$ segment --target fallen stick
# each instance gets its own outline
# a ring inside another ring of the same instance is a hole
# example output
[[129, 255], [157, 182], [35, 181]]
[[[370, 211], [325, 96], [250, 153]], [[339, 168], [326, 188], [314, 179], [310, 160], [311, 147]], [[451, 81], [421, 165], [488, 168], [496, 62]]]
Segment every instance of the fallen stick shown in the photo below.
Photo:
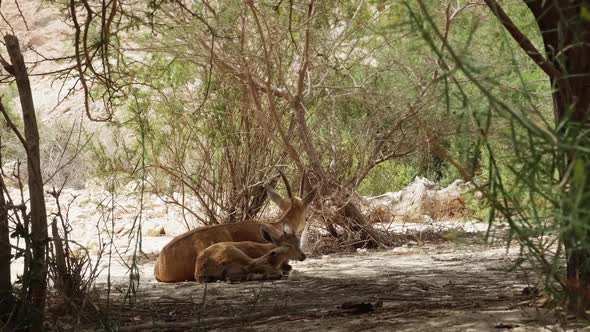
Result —
[[130, 326], [122, 326], [117, 330], [121, 332], [126, 332], [147, 330], [156, 329], [166, 329], [187, 328], [199, 326], [206, 326], [222, 324], [227, 324], [241, 322], [248, 322], [267, 317], [277, 319], [284, 316], [268, 317], [273, 314], [267, 312], [267, 313], [252, 314], [226, 318], [209, 318], [180, 322], [168, 322], [158, 321]]

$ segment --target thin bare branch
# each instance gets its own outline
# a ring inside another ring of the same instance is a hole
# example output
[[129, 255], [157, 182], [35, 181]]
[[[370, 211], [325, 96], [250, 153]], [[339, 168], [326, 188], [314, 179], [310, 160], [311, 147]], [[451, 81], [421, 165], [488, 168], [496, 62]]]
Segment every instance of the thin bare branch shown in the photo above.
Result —
[[556, 68], [552, 63], [546, 60], [544, 56], [540, 53], [532, 43], [513, 22], [498, 3], [496, 0], [484, 0], [484, 1], [517, 43], [534, 62], [551, 78], [556, 79], [562, 76], [561, 71]]

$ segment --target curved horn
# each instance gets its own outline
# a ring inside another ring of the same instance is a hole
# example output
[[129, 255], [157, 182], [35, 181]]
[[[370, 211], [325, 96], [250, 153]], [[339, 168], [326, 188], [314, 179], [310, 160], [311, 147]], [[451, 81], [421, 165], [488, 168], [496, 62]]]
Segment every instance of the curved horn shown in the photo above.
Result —
[[306, 178], [306, 170], [304, 169], [302, 174], [301, 179], [299, 190], [299, 197], [303, 197], [304, 195], [305, 184]]
[[287, 192], [289, 198], [293, 198], [292, 193], [290, 186], [290, 185], [286, 176], [281, 170], [281, 169], [276, 166], [275, 167], [278, 171], [282, 179], [285, 184], [285, 185]]

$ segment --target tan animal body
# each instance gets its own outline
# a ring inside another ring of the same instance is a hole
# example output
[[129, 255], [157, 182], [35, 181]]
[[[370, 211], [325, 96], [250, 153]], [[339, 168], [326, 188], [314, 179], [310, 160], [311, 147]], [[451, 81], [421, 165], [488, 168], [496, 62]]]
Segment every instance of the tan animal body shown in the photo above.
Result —
[[[283, 214], [277, 222], [266, 224], [250, 222], [231, 224], [225, 224], [201, 227], [187, 232], [176, 237], [163, 248], [154, 267], [154, 273], [156, 280], [164, 282], [174, 282], [194, 280], [195, 266], [198, 255], [211, 245], [221, 242], [236, 242], [249, 241], [261, 243], [267, 242], [262, 236], [262, 227], [265, 227], [270, 234], [276, 237], [281, 235], [285, 225], [298, 234], [305, 228], [306, 211], [315, 195], [315, 191], [311, 191], [303, 198], [293, 196], [286, 176], [279, 170], [281, 176], [284, 182], [289, 197], [285, 200], [271, 188], [267, 188], [269, 196], [282, 210]], [[305, 174], [301, 180], [300, 195], [302, 195], [305, 178]], [[285, 270], [289, 269], [289, 265], [284, 265]]]
[[300, 240], [287, 225], [282, 235], [277, 238], [272, 235], [262, 226], [261, 236], [271, 243], [259, 243], [250, 241], [236, 242], [222, 242], [211, 245], [200, 254], [197, 260], [195, 271], [195, 280], [202, 282], [211, 282], [219, 280], [229, 280], [233, 281], [252, 280], [258, 275], [262, 279], [279, 279], [283, 276], [281, 266], [290, 259], [302, 261], [306, 258], [300, 247]]

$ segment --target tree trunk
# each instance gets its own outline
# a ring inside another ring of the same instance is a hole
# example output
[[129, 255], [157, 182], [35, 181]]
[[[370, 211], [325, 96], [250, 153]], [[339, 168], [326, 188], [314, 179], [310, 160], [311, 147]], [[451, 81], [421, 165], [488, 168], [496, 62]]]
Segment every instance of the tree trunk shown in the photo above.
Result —
[[[295, 112], [296, 120], [299, 126], [300, 134], [304, 150], [310, 162], [312, 173], [319, 178], [317, 182], [325, 188], [319, 188], [321, 194], [328, 196], [336, 192], [346, 193], [348, 188], [344, 188], [339, 184], [335, 184], [330, 178], [330, 172], [324, 172], [318, 152], [313, 142], [305, 117], [306, 111], [302, 99], [298, 97], [291, 101], [291, 105]], [[351, 200], [351, 194], [345, 194], [341, 197], [343, 206], [343, 216], [347, 219], [353, 221], [343, 224], [349, 229], [353, 231], [365, 231], [369, 236], [371, 241], [377, 243], [377, 234], [373, 231], [371, 226], [367, 222], [367, 220], [356, 203]], [[339, 206], [342, 202], [336, 202]]]
[[[566, 135], [571, 137], [589, 129], [590, 120], [590, 21], [583, 16], [583, 1], [559, 0], [548, 1], [534, 0], [525, 0], [526, 4], [534, 15], [542, 35], [548, 59], [562, 74], [557, 77], [550, 77], [553, 89], [554, 113], [556, 123], [568, 121], [562, 132], [562, 139], [567, 139]], [[562, 233], [562, 239], [566, 250], [567, 262], [567, 290], [570, 308], [582, 317], [590, 306], [590, 250], [588, 246], [590, 235], [587, 225], [590, 219], [590, 212], [586, 211], [590, 203], [590, 154], [568, 153], [562, 157], [562, 176], [569, 176], [566, 171], [569, 164], [584, 165], [584, 181], [568, 180], [569, 188], [564, 194], [562, 215], [565, 223], [560, 226], [565, 230], [571, 230]], [[583, 201], [574, 208], [572, 205], [579, 193], [583, 193]], [[590, 140], [578, 143], [589, 147]]]
[[[560, 128], [560, 140], [583, 146], [590, 146], [587, 132], [590, 127], [590, 20], [588, 13], [587, 1], [577, 0], [522, 0], [532, 13], [541, 32], [547, 59], [542, 56], [502, 9], [496, 0], [484, 0], [496, 16], [519, 45], [529, 56], [549, 77], [553, 91], [553, 105], [555, 122]], [[559, 158], [561, 183], [567, 183], [562, 194], [562, 205], [559, 213], [561, 236], [566, 252], [567, 264], [566, 289], [570, 309], [580, 316], [585, 316], [585, 310], [590, 308], [590, 231], [588, 225], [590, 218], [590, 213], [587, 209], [590, 204], [590, 154], [576, 150], [569, 151], [562, 149]], [[567, 171], [574, 164], [574, 177]]]
[[[327, 218], [323, 218], [325, 224], [331, 235], [339, 238], [341, 234], [338, 233], [333, 225], [338, 225], [352, 232], [360, 234], [361, 239], [366, 240], [366, 244], [370, 247], [381, 247], [380, 237], [363, 213], [356, 198], [355, 190], [333, 182], [326, 177], [316, 180], [316, 188], [319, 192], [319, 197], [333, 197], [330, 201], [330, 207], [336, 208], [336, 215], [329, 214]], [[339, 193], [335, 197], [334, 193]]]
[[43, 183], [40, 168], [39, 135], [29, 78], [17, 37], [7, 34], [4, 39], [10, 57], [19, 94], [22, 110], [26, 145], [28, 172], [28, 181], [30, 200], [30, 214], [32, 249], [30, 285], [23, 285], [29, 288], [29, 294], [32, 307], [30, 330], [35, 331], [42, 331], [46, 298], [47, 280], [47, 269], [46, 260], [48, 236], [46, 210], [44, 198]]
[[12, 310], [13, 298], [12, 294], [11, 273], [11, 249], [9, 239], [8, 214], [7, 205], [4, 196], [4, 182], [2, 178], [0, 178], [0, 321]]

